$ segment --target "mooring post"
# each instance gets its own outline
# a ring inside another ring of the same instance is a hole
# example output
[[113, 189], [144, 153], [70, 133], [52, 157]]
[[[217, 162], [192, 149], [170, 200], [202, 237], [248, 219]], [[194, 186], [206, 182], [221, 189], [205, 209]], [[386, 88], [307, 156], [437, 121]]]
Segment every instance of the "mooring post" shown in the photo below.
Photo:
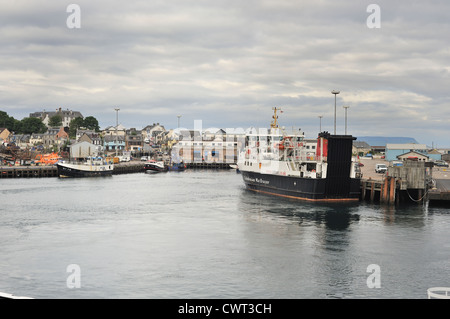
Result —
[[373, 203], [374, 200], [375, 192], [375, 183], [373, 180], [371, 183], [371, 190], [370, 199]]
[[396, 187], [396, 181], [394, 177], [391, 177], [390, 180], [390, 190], [389, 201], [390, 203], [394, 203], [395, 199]]
[[366, 183], [367, 182], [363, 181], [362, 186], [362, 200], [365, 200], [366, 194]]
[[389, 179], [389, 177], [385, 177], [384, 180], [384, 182], [382, 186], [382, 202], [387, 202], [388, 200]]

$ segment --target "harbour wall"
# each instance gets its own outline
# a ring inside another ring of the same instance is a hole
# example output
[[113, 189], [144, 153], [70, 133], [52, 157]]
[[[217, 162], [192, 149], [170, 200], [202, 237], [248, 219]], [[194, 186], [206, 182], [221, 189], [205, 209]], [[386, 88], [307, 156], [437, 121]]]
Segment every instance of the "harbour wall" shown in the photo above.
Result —
[[[58, 175], [56, 166], [13, 166], [9, 167], [0, 167], [0, 178], [35, 178], [54, 177], [58, 177]], [[145, 171], [143, 170], [145, 163], [140, 162], [132, 163], [125, 163], [115, 164], [113, 172], [114, 175], [121, 174], [137, 173]]]
[[[0, 178], [33, 178], [54, 177], [58, 177], [57, 169], [56, 166], [5, 166], [0, 168]], [[113, 175], [145, 172], [144, 171], [145, 162], [127, 162], [114, 165]], [[192, 169], [231, 169], [230, 165], [225, 163], [187, 163], [185, 168]]]

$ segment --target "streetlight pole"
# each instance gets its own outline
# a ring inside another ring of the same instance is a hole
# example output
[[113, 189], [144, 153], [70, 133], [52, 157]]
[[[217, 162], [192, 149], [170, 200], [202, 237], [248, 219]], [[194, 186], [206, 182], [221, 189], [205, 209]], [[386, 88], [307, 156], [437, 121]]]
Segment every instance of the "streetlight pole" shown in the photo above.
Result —
[[116, 158], [118, 155], [118, 111], [120, 110], [119, 108], [115, 108], [116, 114], [116, 143], [115, 147], [116, 151]]
[[180, 126], [180, 118], [183, 116], [181, 115], [177, 115], [178, 121], [178, 129]]
[[345, 110], [345, 135], [347, 135], [347, 111], [349, 107], [350, 106], [343, 106], [343, 107]]
[[321, 122], [322, 122], [323, 115], [320, 115], [318, 116], [320, 120], [320, 128], [319, 133], [322, 132], [321, 126]]
[[330, 92], [335, 95], [335, 101], [334, 116], [334, 135], [336, 135], [336, 95], [340, 93], [340, 91], [334, 90]]

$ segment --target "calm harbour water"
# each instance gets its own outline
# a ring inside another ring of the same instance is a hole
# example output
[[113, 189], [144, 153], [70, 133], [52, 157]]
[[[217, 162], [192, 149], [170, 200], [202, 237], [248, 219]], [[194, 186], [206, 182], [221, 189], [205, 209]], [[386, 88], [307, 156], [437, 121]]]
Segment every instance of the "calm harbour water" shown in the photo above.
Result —
[[[100, 178], [74, 179], [42, 178], [0, 180], [0, 291], [35, 298], [240, 298], [297, 298], [427, 298], [427, 288], [439, 286], [450, 287], [450, 208], [439, 208], [417, 205], [394, 207], [360, 202], [352, 204], [321, 204], [289, 200], [253, 193], [245, 190], [241, 175], [233, 171], [199, 171], [159, 173], [154, 175], [141, 173]], [[379, 265], [380, 288], [369, 288], [367, 282], [372, 273], [367, 271], [368, 265]], [[79, 265], [79, 288], [69, 288], [67, 282], [72, 273], [66, 270], [72, 264]]]

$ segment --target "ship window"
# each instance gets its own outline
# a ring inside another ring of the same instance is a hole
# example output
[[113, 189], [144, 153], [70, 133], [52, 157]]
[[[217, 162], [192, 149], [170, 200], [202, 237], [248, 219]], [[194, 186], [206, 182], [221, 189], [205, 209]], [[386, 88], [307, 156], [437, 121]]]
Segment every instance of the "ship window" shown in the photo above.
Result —
[[307, 171], [317, 170], [316, 169], [316, 163], [307, 163]]

